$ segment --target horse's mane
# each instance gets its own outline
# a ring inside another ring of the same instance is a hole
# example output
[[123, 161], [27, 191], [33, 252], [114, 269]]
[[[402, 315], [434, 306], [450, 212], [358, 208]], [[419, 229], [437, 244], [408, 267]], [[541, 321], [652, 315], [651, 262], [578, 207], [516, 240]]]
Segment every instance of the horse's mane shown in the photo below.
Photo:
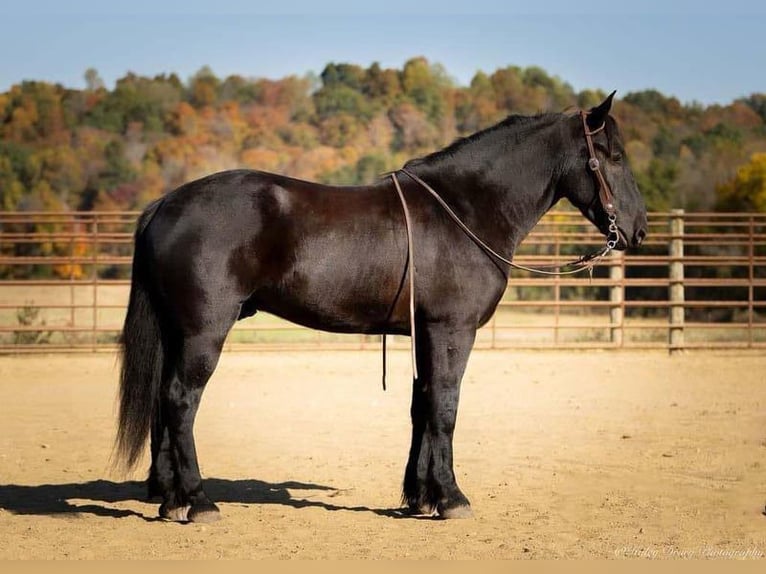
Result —
[[552, 113], [539, 113], [535, 115], [510, 115], [498, 123], [470, 135], [456, 139], [446, 147], [422, 157], [409, 160], [404, 166], [429, 164], [454, 157], [456, 153], [468, 146], [496, 132], [506, 130], [517, 135], [549, 123], [560, 118], [562, 114]]

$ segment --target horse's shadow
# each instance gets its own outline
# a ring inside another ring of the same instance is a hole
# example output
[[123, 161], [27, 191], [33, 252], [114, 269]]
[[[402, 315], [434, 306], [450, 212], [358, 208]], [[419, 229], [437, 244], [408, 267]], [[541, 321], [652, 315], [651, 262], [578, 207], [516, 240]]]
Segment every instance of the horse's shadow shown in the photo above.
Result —
[[[120, 518], [134, 516], [150, 521], [160, 520], [155, 516], [129, 509], [111, 507], [104, 504], [132, 501], [146, 502], [146, 486], [144, 482], [136, 481], [114, 482], [106, 480], [96, 480], [82, 483], [27, 485], [0, 484], [0, 508], [14, 514], [31, 515], [72, 515], [91, 514], [97, 516]], [[217, 502], [248, 505], [253, 504], [277, 504], [295, 508], [318, 507], [330, 511], [368, 512], [391, 518], [402, 518], [410, 516], [402, 509], [377, 509], [364, 506], [347, 506], [309, 498], [294, 497], [288, 490], [323, 491], [327, 497], [333, 497], [344, 491], [329, 486], [293, 481], [273, 483], [250, 479], [235, 480], [216, 478], [204, 479], [205, 491]]]

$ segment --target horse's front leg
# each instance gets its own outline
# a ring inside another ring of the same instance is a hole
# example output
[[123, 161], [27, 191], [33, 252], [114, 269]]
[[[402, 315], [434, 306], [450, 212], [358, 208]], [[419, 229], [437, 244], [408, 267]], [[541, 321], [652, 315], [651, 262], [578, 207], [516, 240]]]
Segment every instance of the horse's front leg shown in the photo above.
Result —
[[411, 511], [421, 513], [429, 513], [435, 509], [443, 519], [471, 516], [470, 503], [456, 483], [453, 466], [453, 448], [452, 443], [459, 399], [460, 384], [475, 337], [475, 328], [456, 328], [452, 325], [438, 324], [428, 324], [419, 329], [417, 341], [419, 380], [414, 383], [411, 413], [413, 432], [410, 454], [405, 475], [403, 496]]
[[410, 410], [412, 425], [412, 437], [408, 461], [406, 468], [403, 489], [403, 502], [407, 504], [409, 511], [413, 514], [431, 514], [434, 510], [437, 502], [432, 494], [434, 488], [429, 488], [428, 476], [431, 459], [431, 446], [430, 437], [427, 433], [428, 401], [425, 387], [422, 378], [413, 381], [412, 401]]

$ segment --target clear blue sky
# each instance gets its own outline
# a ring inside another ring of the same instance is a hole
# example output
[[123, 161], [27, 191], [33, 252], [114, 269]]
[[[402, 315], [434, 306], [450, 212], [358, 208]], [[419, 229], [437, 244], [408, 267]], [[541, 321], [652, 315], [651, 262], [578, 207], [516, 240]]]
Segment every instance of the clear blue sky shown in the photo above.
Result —
[[619, 93], [654, 88], [685, 102], [726, 103], [750, 93], [766, 91], [766, 1], [681, 0], [617, 2], [583, 0], [522, 2], [491, 0], [408, 0], [275, 0], [268, 2], [237, 0], [130, 0], [124, 3], [105, 0], [30, 0], [13, 2], [0, 0], [0, 92], [25, 79], [58, 82], [71, 87], [84, 87], [84, 70], [95, 67], [109, 87], [129, 70], [142, 75], [176, 72], [185, 80], [205, 64], [218, 75], [278, 78], [292, 74], [319, 73], [329, 61], [369, 65], [376, 60], [386, 67], [400, 67], [410, 57], [422, 55], [443, 66], [458, 83], [466, 85], [477, 70], [491, 71], [509, 65], [538, 66], [570, 83], [575, 89], [598, 88]]

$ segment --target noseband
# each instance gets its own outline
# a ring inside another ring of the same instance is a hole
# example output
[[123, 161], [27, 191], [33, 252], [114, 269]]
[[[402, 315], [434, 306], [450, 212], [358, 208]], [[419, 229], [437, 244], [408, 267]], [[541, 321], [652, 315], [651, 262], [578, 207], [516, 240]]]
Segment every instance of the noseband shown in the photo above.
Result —
[[[409, 289], [409, 311], [413, 378], [418, 379], [415, 333], [415, 276], [414, 249], [411, 220], [407, 203], [396, 174], [403, 173], [417, 183], [433, 197], [453, 220], [468, 236], [474, 242], [488, 254], [513, 268], [539, 274], [557, 276], [574, 274], [586, 270], [592, 275], [593, 266], [615, 248], [619, 240], [619, 234], [616, 222], [616, 209], [611, 189], [602, 172], [599, 160], [596, 156], [592, 137], [605, 129], [605, 122], [593, 131], [589, 130], [587, 123], [588, 112], [579, 111], [581, 119], [589, 157], [587, 163], [588, 169], [594, 174], [598, 188], [597, 198], [607, 216], [609, 223], [606, 245], [597, 251], [585, 255], [576, 260], [567, 263], [533, 268], [520, 265], [498, 253], [478, 237], [459, 217], [434, 189], [418, 176], [403, 168], [389, 174], [393, 182], [403, 208], [408, 246]], [[383, 338], [383, 388], [385, 391], [386, 365], [386, 338], [384, 333]], [[552, 269], [568, 268], [572, 268], [565, 271], [552, 271]]]

